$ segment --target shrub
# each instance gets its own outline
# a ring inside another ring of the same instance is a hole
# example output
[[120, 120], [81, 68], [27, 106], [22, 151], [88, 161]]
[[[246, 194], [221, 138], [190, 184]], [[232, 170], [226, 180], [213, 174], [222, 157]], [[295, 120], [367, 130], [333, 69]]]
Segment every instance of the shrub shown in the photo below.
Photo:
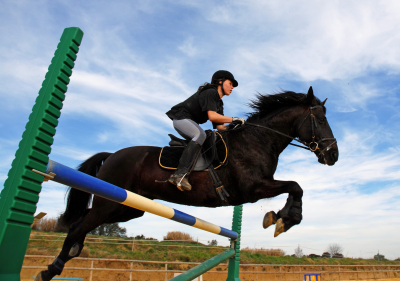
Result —
[[191, 260], [190, 256], [182, 254], [181, 254], [177, 256], [177, 258], [179, 261], [186, 262], [190, 262]]
[[134, 237], [135, 239], [140, 240], [153, 240], [157, 241], [157, 239], [151, 237], [147, 237], [147, 238], [142, 234], [143, 235], [138, 235]]
[[186, 233], [179, 231], [170, 231], [172, 232], [168, 232], [166, 236], [163, 237], [164, 240], [183, 240], [194, 241], [194, 239], [187, 233]]
[[54, 232], [56, 227], [57, 221], [57, 219], [55, 218], [42, 218], [42, 219], [34, 221], [32, 225], [31, 226], [32, 230], [39, 230], [49, 232]]
[[253, 253], [257, 253], [264, 254], [268, 256], [284, 256], [285, 254], [285, 252], [281, 249], [265, 249], [261, 247], [260, 249], [253, 248], [247, 247], [242, 249], [241, 250], [241, 251], [245, 251]]

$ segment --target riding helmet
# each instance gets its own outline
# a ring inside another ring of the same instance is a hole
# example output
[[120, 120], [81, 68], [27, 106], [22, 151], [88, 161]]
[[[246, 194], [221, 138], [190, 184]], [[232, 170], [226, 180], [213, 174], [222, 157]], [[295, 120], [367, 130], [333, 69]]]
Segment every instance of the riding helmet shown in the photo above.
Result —
[[235, 79], [232, 73], [228, 71], [224, 70], [220, 70], [218, 71], [217, 71], [213, 74], [211, 82], [212, 84], [215, 80], [220, 79], [229, 79], [232, 83], [233, 87], [237, 87], [238, 86], [238, 82]]

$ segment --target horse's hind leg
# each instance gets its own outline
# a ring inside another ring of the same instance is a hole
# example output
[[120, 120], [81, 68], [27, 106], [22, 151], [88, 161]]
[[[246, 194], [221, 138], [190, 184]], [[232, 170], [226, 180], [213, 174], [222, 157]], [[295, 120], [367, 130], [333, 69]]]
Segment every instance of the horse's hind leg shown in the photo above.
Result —
[[[63, 245], [62, 250], [59, 255], [55, 259], [52, 264], [48, 265], [48, 269], [39, 273], [36, 277], [34, 281], [47, 281], [52, 279], [55, 275], [59, 275], [62, 273], [65, 263], [75, 257], [79, 256], [82, 250], [84, 241], [87, 233], [77, 233], [82, 222], [84, 218], [82, 218], [71, 225], [70, 229], [64, 241]], [[67, 255], [64, 254], [67, 253]]]
[[94, 229], [98, 226], [104, 223], [109, 217], [104, 214], [100, 214], [92, 210], [87, 215], [71, 225], [70, 229], [66, 237], [61, 251], [57, 258], [53, 262], [52, 264], [48, 265], [48, 269], [39, 273], [34, 281], [48, 281], [52, 279], [55, 275], [59, 275], [62, 273], [65, 263], [75, 257], [79, 256], [82, 250], [84, 241], [87, 233]]
[[59, 255], [52, 264], [48, 265], [48, 269], [39, 273], [35, 280], [38, 281], [48, 281], [56, 275], [60, 275], [66, 262], [77, 256], [81, 253], [83, 247], [83, 243], [87, 233], [99, 226], [105, 223], [109, 223], [126, 221], [143, 216], [144, 212], [136, 209], [130, 208], [125, 206], [99, 197], [95, 197], [92, 210], [84, 217], [72, 225], [65, 240], [61, 251]]

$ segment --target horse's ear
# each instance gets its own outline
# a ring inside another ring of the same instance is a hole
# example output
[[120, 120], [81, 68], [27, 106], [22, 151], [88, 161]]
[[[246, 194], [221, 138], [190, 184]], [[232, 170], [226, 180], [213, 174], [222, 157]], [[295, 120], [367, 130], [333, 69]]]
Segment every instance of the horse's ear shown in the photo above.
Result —
[[320, 104], [323, 106], [324, 106], [327, 100], [327, 98]]
[[311, 105], [316, 102], [312, 87], [310, 85], [310, 87], [307, 94], [307, 101], [309, 105]]

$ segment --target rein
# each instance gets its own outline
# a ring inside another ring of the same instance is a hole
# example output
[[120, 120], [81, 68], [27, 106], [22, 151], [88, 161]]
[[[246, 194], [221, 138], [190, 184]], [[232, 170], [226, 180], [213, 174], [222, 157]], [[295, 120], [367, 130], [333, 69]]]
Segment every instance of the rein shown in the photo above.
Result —
[[[245, 124], [269, 130], [286, 137], [298, 142], [304, 145], [304, 146], [299, 145], [290, 143], [288, 144], [308, 150], [312, 152], [319, 150], [318, 153], [319, 153], [318, 158], [322, 155], [324, 158], [325, 164], [327, 163], [324, 152], [329, 151], [332, 146], [337, 143], [336, 138], [321, 138], [317, 143], [315, 140], [315, 128], [318, 133], [321, 133], [315, 116], [311, 110], [318, 108], [322, 108], [321, 104], [313, 107], [309, 107], [308, 113], [299, 126], [298, 131], [302, 127], [306, 119], [310, 116], [311, 120], [312, 136], [312, 141], [308, 143], [304, 141], [300, 140], [300, 138], [291, 136], [270, 128], [265, 126], [247, 122]], [[325, 141], [333, 141], [329, 145], [320, 151], [319, 144]]]
[[267, 129], [281, 135], [296, 141], [304, 145], [304, 146], [294, 144], [290, 143], [288, 144], [295, 146], [308, 150], [312, 150], [307, 146], [307, 143], [302, 141], [298, 138], [291, 137], [291, 136], [275, 130], [268, 127], [252, 123], [247, 122], [244, 124], [266, 129]]

